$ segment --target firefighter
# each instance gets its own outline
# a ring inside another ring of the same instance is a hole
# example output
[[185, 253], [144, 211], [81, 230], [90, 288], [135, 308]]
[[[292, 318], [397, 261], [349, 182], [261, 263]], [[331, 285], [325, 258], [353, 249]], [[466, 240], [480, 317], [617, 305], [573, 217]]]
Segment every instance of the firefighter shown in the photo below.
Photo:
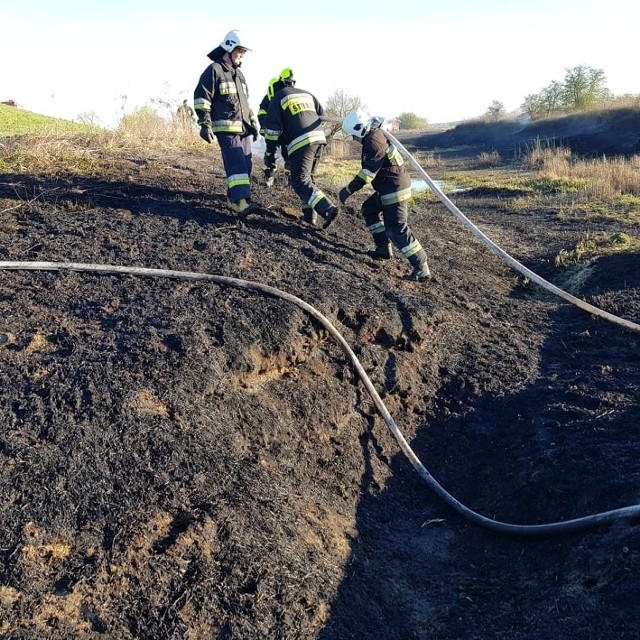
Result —
[[291, 186], [302, 201], [303, 220], [313, 225], [318, 224], [318, 215], [324, 219], [323, 228], [327, 228], [335, 219], [339, 210], [316, 185], [314, 181], [314, 174], [326, 143], [326, 139], [320, 118], [324, 111], [317, 99], [309, 92], [295, 87], [295, 79], [289, 69], [280, 78], [283, 88], [275, 92], [264, 120], [264, 135], [266, 143], [265, 165], [275, 168], [275, 153], [279, 143], [286, 146], [289, 161]]
[[226, 35], [221, 44], [207, 55], [213, 61], [203, 72], [194, 91], [194, 104], [201, 136], [207, 143], [212, 143], [215, 137], [218, 141], [227, 178], [227, 204], [231, 210], [237, 213], [249, 213], [257, 207], [251, 200], [252, 140], [256, 141], [259, 134], [259, 123], [249, 106], [247, 84], [240, 68], [244, 54], [250, 50], [243, 42], [237, 30], [232, 30]]
[[367, 254], [376, 259], [389, 259], [393, 257], [392, 243], [398, 248], [414, 268], [408, 279], [419, 281], [423, 281], [431, 277], [426, 253], [411, 231], [408, 222], [408, 202], [411, 198], [411, 183], [409, 174], [400, 152], [389, 141], [381, 128], [384, 119], [370, 116], [364, 109], [358, 109], [347, 114], [343, 121], [343, 131], [362, 144], [360, 172], [339, 192], [339, 199], [342, 204], [353, 194], [369, 183], [375, 192], [363, 201], [361, 211], [367, 226], [373, 237], [375, 249]]
[[[271, 79], [267, 88], [267, 92], [259, 106], [257, 117], [260, 124], [260, 134], [264, 136], [264, 121], [270, 104], [276, 92], [285, 87], [282, 81], [283, 77], [293, 77], [292, 71], [288, 68], [283, 70], [279, 76]], [[274, 156], [265, 153], [263, 168], [266, 187], [272, 187], [274, 183], [274, 174], [277, 169]], [[280, 143], [279, 148], [284, 164], [284, 172], [286, 177], [289, 178], [290, 174], [287, 149], [285, 143]], [[291, 81], [295, 84], [295, 79]]]
[[264, 136], [264, 121], [268, 108], [275, 93], [284, 86], [279, 82], [279, 77], [275, 77], [270, 80], [267, 88], [267, 92], [260, 103], [257, 115], [260, 126], [260, 134]]

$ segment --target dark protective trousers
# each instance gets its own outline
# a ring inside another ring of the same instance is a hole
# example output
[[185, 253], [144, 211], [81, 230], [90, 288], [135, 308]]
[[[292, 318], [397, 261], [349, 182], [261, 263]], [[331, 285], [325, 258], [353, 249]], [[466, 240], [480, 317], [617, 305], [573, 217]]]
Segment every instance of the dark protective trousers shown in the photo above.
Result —
[[284, 170], [288, 177], [290, 172], [289, 165], [289, 157], [287, 148], [287, 144], [281, 144], [278, 146], [284, 165]]
[[365, 200], [361, 210], [366, 224], [373, 237], [376, 247], [385, 246], [390, 240], [403, 254], [413, 267], [421, 268], [427, 260], [427, 256], [419, 241], [414, 236], [408, 224], [408, 202], [405, 201], [384, 206], [377, 191]]
[[251, 136], [241, 136], [236, 134], [217, 132], [216, 137], [220, 147], [225, 171], [227, 178], [227, 193], [229, 200], [235, 203], [244, 198], [248, 200], [251, 196], [250, 180], [252, 169], [252, 163]]
[[[282, 144], [278, 143], [276, 150], [280, 152], [284, 165], [284, 171], [285, 175], [289, 180], [290, 174], [290, 170], [288, 152], [287, 145], [283, 143]], [[274, 167], [267, 166], [265, 162], [263, 165], [263, 171], [266, 177], [272, 176], [276, 170], [276, 165], [272, 166]], [[275, 162], [275, 156], [274, 158], [274, 164]]]
[[322, 216], [333, 206], [324, 193], [315, 185], [314, 174], [322, 156], [324, 145], [320, 144], [311, 144], [296, 151], [289, 156], [289, 165], [291, 173], [290, 184], [302, 202], [302, 210], [310, 208]]

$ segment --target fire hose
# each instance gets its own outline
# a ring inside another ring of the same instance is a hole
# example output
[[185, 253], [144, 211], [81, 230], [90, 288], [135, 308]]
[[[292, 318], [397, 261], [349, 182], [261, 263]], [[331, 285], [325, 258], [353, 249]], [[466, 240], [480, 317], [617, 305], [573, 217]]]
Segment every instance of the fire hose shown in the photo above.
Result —
[[126, 275], [210, 282], [225, 286], [247, 289], [288, 301], [301, 308], [318, 321], [330, 334], [348, 356], [379, 412], [407, 458], [423, 480], [448, 506], [467, 519], [483, 527], [500, 533], [525, 536], [547, 535], [581, 531], [624, 518], [640, 516], [640, 505], [634, 505], [559, 522], [531, 525], [505, 523], [479, 514], [463, 504], [445, 490], [435, 479], [422, 463], [405, 438], [385, 405], [359, 360], [345, 339], [331, 322], [317, 309], [300, 298], [266, 284], [213, 274], [149, 268], [67, 262], [9, 261], [0, 261], [0, 270], [76, 271], [110, 275]]

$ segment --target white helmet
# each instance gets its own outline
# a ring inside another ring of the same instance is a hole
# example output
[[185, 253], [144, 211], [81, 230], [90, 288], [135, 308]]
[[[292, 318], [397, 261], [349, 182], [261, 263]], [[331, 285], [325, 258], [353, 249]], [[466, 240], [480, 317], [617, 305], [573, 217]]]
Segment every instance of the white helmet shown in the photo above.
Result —
[[246, 47], [242, 41], [238, 30], [233, 30], [227, 33], [220, 45], [224, 50], [230, 53], [236, 48], [240, 47], [246, 50], [251, 50], [247, 47]]
[[366, 110], [360, 108], [348, 113], [344, 119], [342, 127], [347, 135], [357, 138], [363, 138], [368, 132], [371, 127], [372, 122], [372, 118]]

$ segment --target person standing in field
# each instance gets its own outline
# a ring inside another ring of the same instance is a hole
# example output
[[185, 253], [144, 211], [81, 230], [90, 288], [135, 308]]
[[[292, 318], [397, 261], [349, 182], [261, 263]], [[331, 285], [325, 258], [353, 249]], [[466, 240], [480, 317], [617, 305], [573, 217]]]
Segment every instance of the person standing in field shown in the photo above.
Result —
[[248, 90], [244, 75], [240, 69], [244, 55], [250, 49], [245, 46], [237, 30], [232, 30], [224, 38], [221, 44], [207, 55], [213, 61], [203, 72], [194, 91], [194, 106], [200, 131], [200, 137], [208, 143], [212, 143], [215, 137], [219, 145], [227, 179], [227, 204], [232, 211], [246, 214], [254, 210], [257, 206], [251, 201], [252, 141], [256, 141], [259, 135], [259, 124], [249, 105]]
[[182, 104], [178, 108], [176, 114], [179, 123], [185, 127], [187, 127], [193, 124], [195, 115], [194, 111], [185, 98]]
[[370, 116], [364, 109], [357, 109], [347, 114], [343, 121], [343, 131], [362, 144], [360, 172], [339, 192], [339, 199], [342, 204], [353, 194], [369, 183], [375, 191], [362, 204], [361, 212], [375, 244], [375, 249], [367, 253], [375, 259], [389, 259], [393, 257], [392, 244], [398, 248], [414, 269], [408, 278], [417, 281], [427, 280], [431, 276], [425, 251], [410, 229], [408, 222], [408, 202], [411, 198], [411, 181], [403, 158], [398, 150], [387, 138], [381, 128], [384, 119]]
[[326, 139], [320, 116], [324, 113], [323, 107], [310, 92], [295, 87], [296, 83], [293, 74], [281, 79], [284, 86], [273, 95], [264, 120], [264, 135], [266, 143], [266, 151], [265, 158], [271, 158], [275, 168], [275, 154], [279, 144], [285, 144], [288, 155], [290, 170], [290, 184], [302, 202], [303, 221], [315, 226], [318, 222], [318, 215], [324, 219], [323, 225], [325, 229], [334, 221], [338, 214], [338, 209], [316, 185], [314, 179], [314, 174], [326, 143]]

